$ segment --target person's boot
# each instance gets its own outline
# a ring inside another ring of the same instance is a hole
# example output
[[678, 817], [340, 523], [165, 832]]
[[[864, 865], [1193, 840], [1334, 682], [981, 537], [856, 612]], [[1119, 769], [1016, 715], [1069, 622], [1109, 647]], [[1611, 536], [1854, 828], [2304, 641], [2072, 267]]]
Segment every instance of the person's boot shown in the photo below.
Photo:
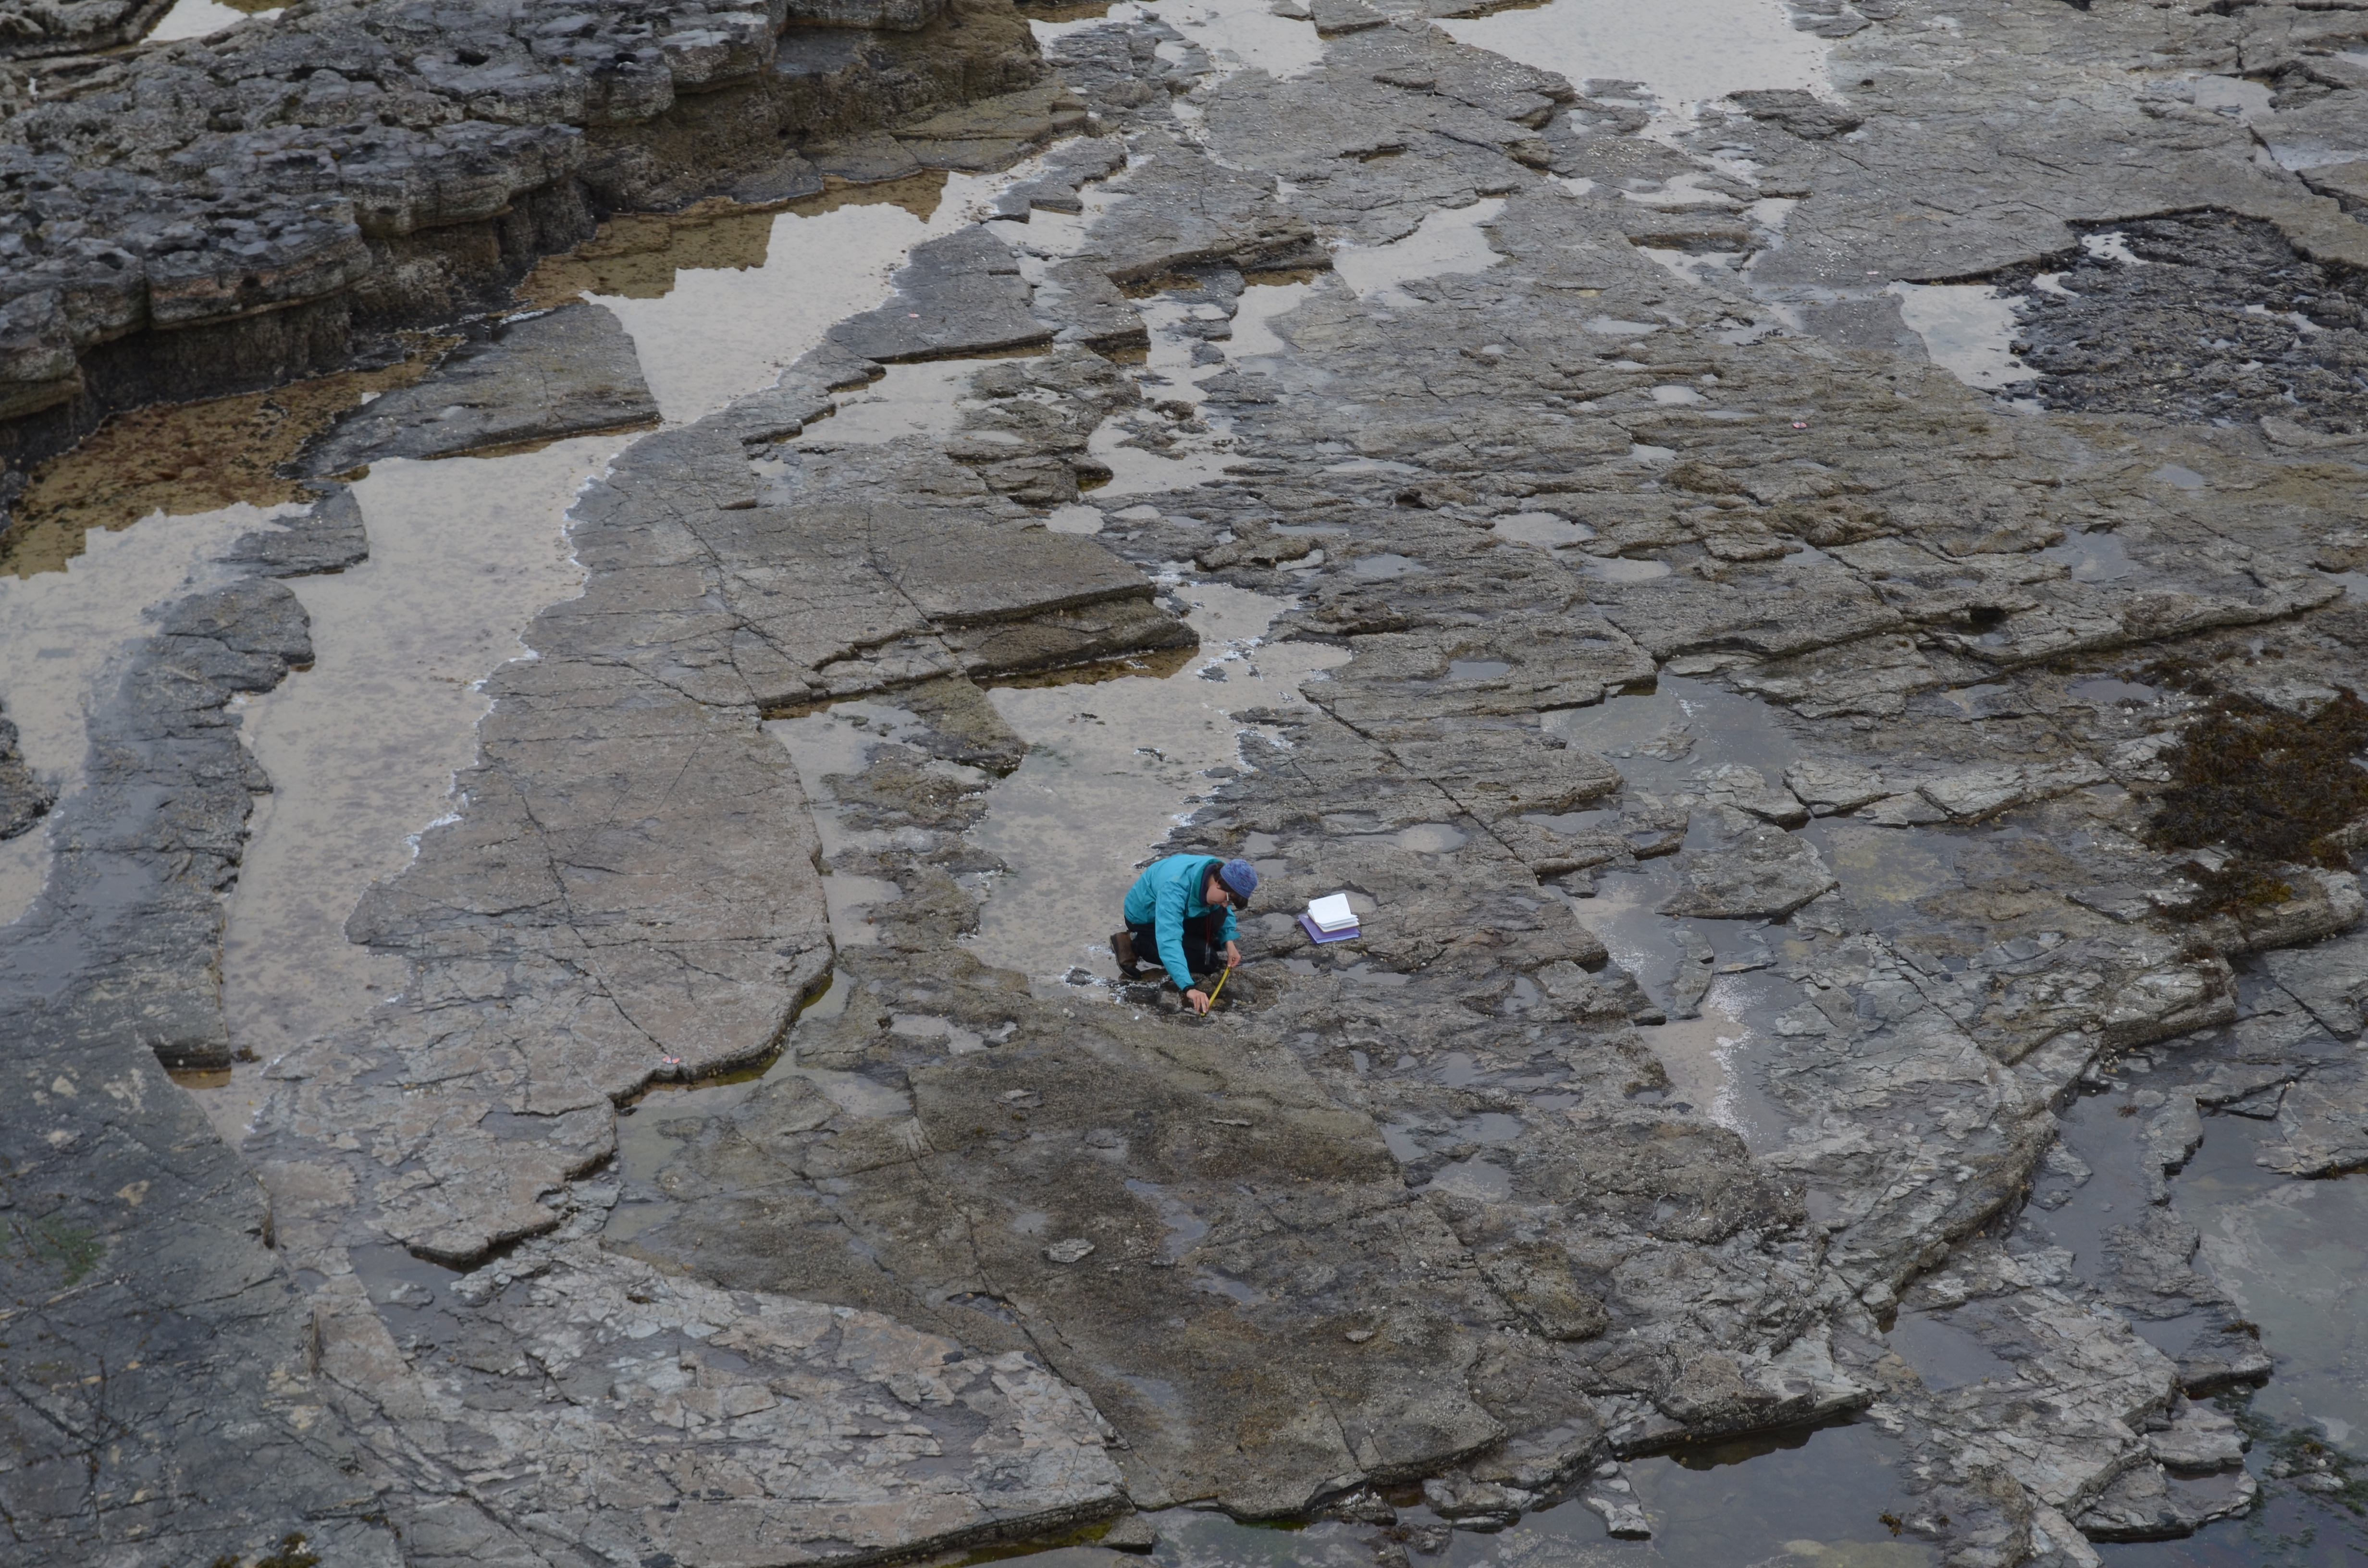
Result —
[[1121, 973], [1131, 981], [1140, 977], [1139, 962], [1133, 948], [1131, 932], [1121, 931], [1110, 937], [1110, 946]]

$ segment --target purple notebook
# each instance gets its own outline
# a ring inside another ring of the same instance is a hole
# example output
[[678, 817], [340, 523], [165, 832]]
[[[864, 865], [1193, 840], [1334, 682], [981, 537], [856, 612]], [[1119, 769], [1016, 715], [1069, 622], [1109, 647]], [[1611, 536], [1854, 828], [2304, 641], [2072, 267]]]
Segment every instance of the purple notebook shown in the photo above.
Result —
[[1296, 918], [1313, 942], [1322, 944], [1354, 938], [1360, 935], [1360, 926], [1349, 926], [1338, 931], [1326, 932], [1318, 927], [1308, 915], [1303, 914]]

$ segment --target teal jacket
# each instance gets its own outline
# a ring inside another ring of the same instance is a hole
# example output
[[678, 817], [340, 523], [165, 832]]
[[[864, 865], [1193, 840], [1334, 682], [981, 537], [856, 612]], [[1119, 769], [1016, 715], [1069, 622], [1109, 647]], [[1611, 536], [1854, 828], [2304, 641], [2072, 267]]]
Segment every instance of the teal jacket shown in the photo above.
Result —
[[[1211, 907], [1201, 896], [1207, 878], [1224, 863], [1209, 856], [1181, 855], [1162, 858], [1144, 869], [1126, 892], [1122, 916], [1129, 926], [1149, 924], [1155, 927], [1160, 961], [1181, 992], [1191, 990], [1193, 983], [1186, 962], [1181, 940], [1185, 922], [1208, 915]], [[1226, 909], [1223, 926], [1223, 939], [1229, 942], [1238, 938], [1234, 911]]]

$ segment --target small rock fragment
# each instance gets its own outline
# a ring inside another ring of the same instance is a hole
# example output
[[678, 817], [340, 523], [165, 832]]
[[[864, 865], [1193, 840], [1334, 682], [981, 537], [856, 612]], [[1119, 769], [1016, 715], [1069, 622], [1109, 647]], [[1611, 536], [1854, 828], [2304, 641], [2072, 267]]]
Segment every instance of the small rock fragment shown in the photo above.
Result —
[[1155, 1549], [1159, 1539], [1157, 1529], [1147, 1517], [1138, 1513], [1126, 1515], [1114, 1523], [1100, 1538], [1099, 1544], [1110, 1549], [1135, 1552], [1149, 1552]]

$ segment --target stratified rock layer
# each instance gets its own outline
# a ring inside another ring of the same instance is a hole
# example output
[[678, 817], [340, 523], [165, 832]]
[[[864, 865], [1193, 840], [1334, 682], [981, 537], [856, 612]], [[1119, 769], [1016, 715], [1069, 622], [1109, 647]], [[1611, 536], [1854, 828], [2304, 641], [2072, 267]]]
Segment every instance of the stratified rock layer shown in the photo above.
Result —
[[20, 460], [59, 449], [116, 408], [269, 384], [391, 348], [393, 331], [495, 307], [536, 259], [588, 237], [598, 213], [672, 209], [711, 193], [770, 203], [821, 191], [823, 177], [793, 150], [798, 143], [922, 119], [907, 156], [909, 167], [996, 167], [1060, 129], [1064, 116], [1038, 100], [969, 115], [960, 106], [1029, 86], [1042, 73], [1024, 25], [995, 0], [837, 6], [575, 4], [531, 0], [452, 12], [406, 0], [316, 0], [278, 18], [239, 25], [207, 38], [52, 66], [0, 135], [0, 453]]

